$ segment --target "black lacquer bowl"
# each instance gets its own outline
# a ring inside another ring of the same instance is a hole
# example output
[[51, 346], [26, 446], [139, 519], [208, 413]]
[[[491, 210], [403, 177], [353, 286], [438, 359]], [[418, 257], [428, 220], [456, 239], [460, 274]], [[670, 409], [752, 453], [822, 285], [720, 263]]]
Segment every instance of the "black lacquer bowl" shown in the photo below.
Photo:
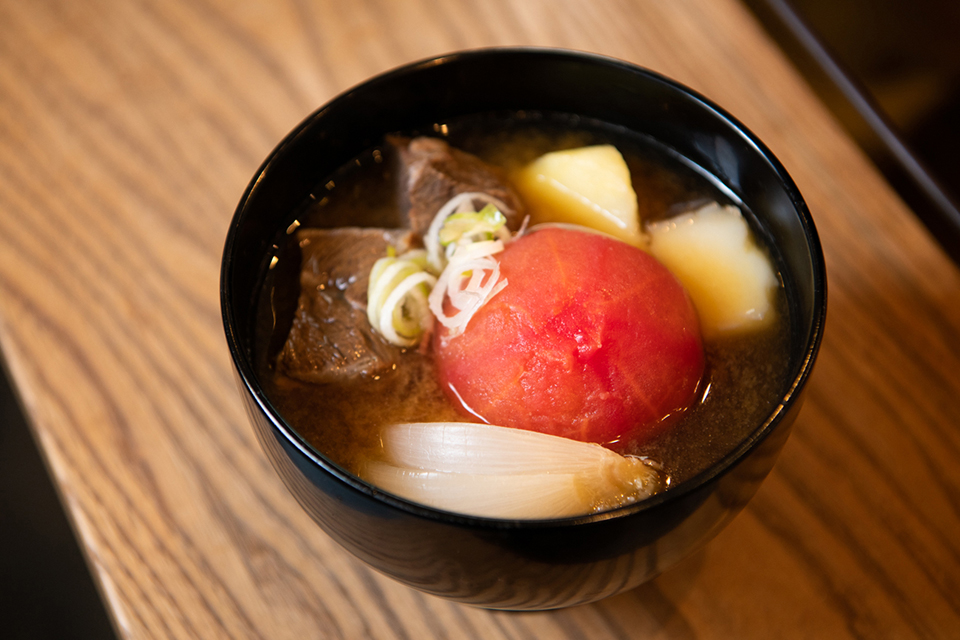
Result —
[[[390, 71], [346, 92], [318, 110], [286, 137], [257, 172], [238, 206], [227, 237], [222, 264], [221, 301], [225, 330], [241, 393], [262, 446], [289, 489], [325, 532], [371, 567], [424, 592], [483, 607], [509, 609], [548, 609], [593, 601], [636, 586], [652, 578], [713, 537], [747, 503], [773, 465], [800, 408], [803, 389], [814, 363], [824, 327], [826, 294], [825, 266], [814, 225], [798, 190], [779, 162], [753, 134], [709, 101], [667, 78], [620, 61], [581, 53], [533, 49], [491, 49], [449, 55]], [[266, 397], [255, 369], [253, 347], [256, 298], [273, 239], [317, 185], [345, 163], [380, 142], [384, 134], [470, 114], [505, 110], [550, 111], [596, 119], [649, 135], [712, 175], [756, 218], [782, 258], [782, 273], [791, 301], [794, 327], [787, 379], [778, 405], [737, 448], [704, 472], [644, 502], [602, 514], [552, 521], [511, 521], [462, 516], [422, 506], [382, 493], [334, 464], [293, 430]]]

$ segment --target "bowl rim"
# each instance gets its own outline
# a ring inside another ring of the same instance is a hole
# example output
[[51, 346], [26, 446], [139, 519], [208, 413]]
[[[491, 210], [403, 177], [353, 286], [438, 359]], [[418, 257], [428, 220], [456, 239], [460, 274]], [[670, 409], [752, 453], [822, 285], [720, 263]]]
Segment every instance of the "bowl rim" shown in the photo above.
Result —
[[[245, 189], [231, 219], [223, 249], [220, 278], [221, 313], [226, 340], [238, 379], [269, 421], [274, 434], [278, 433], [316, 467], [369, 498], [418, 517], [445, 523], [482, 529], [534, 529], [572, 526], [628, 517], [651, 510], [666, 502], [673, 502], [699, 490], [730, 471], [768, 436], [801, 398], [801, 393], [812, 371], [822, 340], [825, 326], [827, 285], [825, 260], [816, 227], [800, 191], [779, 160], [763, 142], [736, 118], [698, 92], [666, 76], [636, 64], [602, 54], [555, 47], [509, 46], [479, 48], [445, 53], [404, 64], [375, 75], [337, 94], [307, 116], [280, 141], [261, 164]], [[798, 217], [806, 239], [813, 280], [812, 317], [803, 352], [794, 376], [780, 402], [751, 433], [710, 467], [655, 495], [635, 503], [598, 513], [552, 519], [502, 519], [452, 512], [424, 505], [384, 491], [347, 471], [309, 443], [277, 411], [259, 384], [255, 366], [246, 355], [243, 342], [237, 334], [233, 309], [234, 294], [230, 275], [233, 262], [238, 224], [253, 193], [282, 152], [328, 110], [351, 97], [360, 89], [367, 90], [434, 66], [455, 64], [482, 56], [511, 56], [515, 55], [577, 61], [614, 68], [658, 82], [684, 94], [701, 108], [710, 112], [748, 142], [776, 174]]]

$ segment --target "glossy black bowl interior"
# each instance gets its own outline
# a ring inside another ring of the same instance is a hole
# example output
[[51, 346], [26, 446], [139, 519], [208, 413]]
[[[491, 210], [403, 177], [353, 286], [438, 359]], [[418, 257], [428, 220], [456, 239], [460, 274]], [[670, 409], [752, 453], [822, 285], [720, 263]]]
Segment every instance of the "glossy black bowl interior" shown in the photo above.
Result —
[[[702, 97], [666, 78], [623, 62], [597, 56], [552, 50], [498, 49], [456, 54], [407, 66], [381, 75], [339, 96], [309, 117], [277, 147], [251, 182], [238, 207], [227, 238], [222, 265], [221, 298], [225, 330], [243, 397], [263, 448], [294, 496], [329, 535], [370, 566], [417, 589], [463, 602], [492, 608], [543, 609], [589, 602], [633, 587], [655, 576], [713, 536], [745, 505], [774, 463], [800, 407], [800, 396], [818, 351], [825, 315], [826, 285], [824, 263], [813, 222], [795, 185], [768, 149], [738, 122]], [[416, 505], [381, 493], [332, 463], [287, 425], [264, 394], [254, 368], [253, 345], [256, 294], [272, 241], [315, 186], [349, 160], [380, 142], [385, 133], [410, 130], [457, 116], [503, 110], [549, 111], [586, 116], [651, 135], [716, 178], [755, 215], [783, 258], [783, 277], [791, 292], [795, 328], [790, 357], [791, 373], [778, 407], [741, 445], [706, 472], [640, 504], [602, 514], [555, 521], [508, 521], [462, 516]]]

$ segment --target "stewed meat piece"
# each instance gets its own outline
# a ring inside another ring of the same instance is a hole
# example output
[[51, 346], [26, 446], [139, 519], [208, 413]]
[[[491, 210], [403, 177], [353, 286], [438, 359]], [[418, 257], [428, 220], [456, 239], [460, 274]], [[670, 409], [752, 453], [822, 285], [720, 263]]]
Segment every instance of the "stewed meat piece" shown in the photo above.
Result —
[[508, 208], [503, 212], [507, 218], [508, 228], [517, 229], [522, 221], [522, 204], [502, 170], [469, 153], [450, 147], [444, 140], [430, 137], [405, 138], [393, 137], [388, 140], [399, 152], [401, 162], [402, 210], [406, 210], [408, 224], [415, 234], [424, 235], [438, 210], [455, 195], [465, 192], [484, 192], [502, 201]]
[[392, 367], [399, 355], [399, 349], [388, 343], [371, 328], [366, 316], [367, 285], [370, 271], [376, 260], [386, 255], [388, 246], [394, 247], [398, 254], [405, 252], [417, 240], [409, 230], [349, 228], [333, 229], [305, 229], [298, 231], [297, 237], [302, 253], [299, 300], [290, 331], [278, 358], [278, 371], [291, 377], [311, 383], [343, 383], [356, 376], [374, 376]]

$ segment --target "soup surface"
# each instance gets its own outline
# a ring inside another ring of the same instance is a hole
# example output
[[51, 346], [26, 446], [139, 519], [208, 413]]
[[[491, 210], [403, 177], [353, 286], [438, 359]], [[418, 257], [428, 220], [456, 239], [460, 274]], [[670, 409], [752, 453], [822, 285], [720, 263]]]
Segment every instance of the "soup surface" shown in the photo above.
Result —
[[[317, 185], [300, 211], [294, 211], [275, 241], [275, 253], [265, 260], [263, 289], [258, 302], [257, 358], [259, 373], [270, 400], [287, 422], [319, 451], [352, 472], [378, 447], [380, 426], [398, 422], [463, 421], [463, 417], [440, 390], [432, 356], [416, 348], [405, 349], [392, 369], [382, 375], [356, 378], [345, 384], [315, 384], [288, 377], [276, 364], [290, 329], [299, 296], [301, 256], [295, 229], [351, 227], [399, 227], [402, 222], [402, 198], [398, 194], [399, 169], [396, 150], [386, 141], [363, 153]], [[690, 478], [730, 452], [770, 414], [783, 394], [788, 372], [787, 354], [791, 337], [788, 299], [781, 286], [775, 298], [776, 320], [756, 332], [704, 341], [706, 368], [695, 401], [663, 435], [627, 453], [649, 457], [660, 465], [668, 485]], [[509, 173], [547, 152], [597, 144], [613, 144], [620, 150], [629, 168], [642, 224], [670, 217], [711, 201], [739, 205], [715, 180], [650, 139], [618, 128], [572, 116], [521, 112], [470, 117], [438, 124], [403, 134], [443, 137], [451, 146], [474, 154]], [[761, 245], [766, 235], [744, 210]], [[776, 269], [778, 258], [766, 247]]]

